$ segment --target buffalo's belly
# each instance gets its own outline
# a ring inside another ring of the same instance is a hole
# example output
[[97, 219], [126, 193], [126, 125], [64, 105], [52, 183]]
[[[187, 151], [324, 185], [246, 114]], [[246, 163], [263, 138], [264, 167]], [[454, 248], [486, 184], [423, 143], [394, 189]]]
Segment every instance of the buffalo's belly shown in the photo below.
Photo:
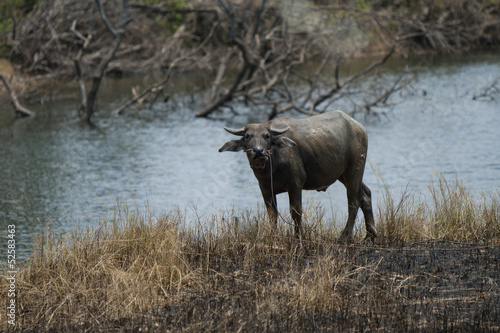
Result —
[[322, 150], [323, 154], [311, 155], [303, 159], [303, 168], [305, 177], [302, 188], [308, 190], [324, 190], [333, 183], [345, 172], [347, 163], [345, 158], [345, 154], [338, 154], [338, 148], [337, 151], [333, 150]]
[[335, 175], [329, 174], [331, 175], [322, 175], [320, 176], [316, 175], [312, 178], [311, 176], [307, 177], [306, 181], [303, 186], [304, 191], [305, 190], [311, 190], [324, 191], [338, 179], [339, 178]]

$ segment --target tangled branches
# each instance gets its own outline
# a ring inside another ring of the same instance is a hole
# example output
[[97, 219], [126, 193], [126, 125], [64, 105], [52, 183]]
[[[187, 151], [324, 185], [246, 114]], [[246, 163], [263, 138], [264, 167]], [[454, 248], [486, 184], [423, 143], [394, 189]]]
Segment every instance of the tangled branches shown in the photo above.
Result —
[[[270, 118], [291, 110], [308, 114], [321, 112], [337, 100], [350, 94], [349, 90], [355, 83], [385, 63], [393, 54], [432, 49], [444, 52], [455, 52], [479, 45], [500, 44], [500, 4], [490, 1], [444, 1], [422, 0], [410, 2], [404, 0], [367, 2], [366, 8], [346, 5], [346, 1], [331, 2], [244, 0], [197, 0], [186, 2], [180, 7], [168, 2], [159, 2], [155, 5], [138, 2], [130, 3], [129, 17], [134, 19], [127, 26], [127, 33], [118, 39], [111, 27], [120, 25], [123, 7], [114, 1], [103, 2], [100, 13], [106, 13], [106, 19], [96, 20], [96, 0], [57, 0], [44, 2], [2, 36], [12, 55], [18, 59], [22, 73], [28, 75], [49, 74], [60, 79], [76, 78], [80, 88], [83, 115], [87, 106], [94, 103], [95, 97], [86, 93], [86, 82], [110, 74], [134, 73], [139, 74], [154, 73], [156, 83], [137, 92], [136, 96], [120, 108], [120, 114], [127, 107], [149, 95], [161, 92], [174, 75], [188, 71], [204, 71], [210, 73], [208, 99], [204, 108], [196, 114], [200, 117], [206, 117], [218, 110], [238, 102], [267, 107]], [[372, 52], [378, 55], [379, 59], [354, 73], [343, 75], [341, 66], [352, 57]], [[352, 111], [367, 110], [387, 100], [391, 93], [401, 88], [408, 80], [399, 78], [386, 89], [375, 89], [381, 93]]]
[[417, 50], [433, 50], [441, 52], [459, 52], [482, 45], [499, 44], [500, 24], [498, 17], [500, 13], [500, 4], [490, 1], [444, 1], [420, 0], [413, 2], [413, 6], [403, 8], [402, 1], [396, 1], [391, 11], [383, 10], [379, 12], [382, 22], [386, 25], [396, 21], [400, 37], [407, 40], [406, 45], [408, 49]]
[[[338, 26], [327, 26], [328, 18], [326, 13], [299, 5], [287, 4], [279, 8], [266, 6], [265, 0], [258, 6], [251, 7], [246, 3], [240, 7], [232, 6], [229, 1], [219, 0], [220, 5], [227, 15], [229, 22], [229, 40], [233, 47], [229, 48], [225, 57], [221, 59], [213, 87], [211, 103], [204, 109], [197, 113], [197, 117], [205, 117], [237, 97], [242, 97], [246, 103], [271, 106], [270, 119], [285, 111], [294, 110], [311, 115], [323, 111], [319, 108], [338, 95], [344, 88], [386, 62], [397, 48], [395, 41], [382, 58], [343, 80], [339, 79], [339, 70], [342, 56], [351, 55], [351, 49], [357, 49], [356, 40], [362, 44], [365, 37], [359, 28], [357, 22], [352, 23], [349, 29], [349, 23], [343, 22]], [[239, 71], [226, 91], [218, 94], [220, 83], [226, 75], [226, 62], [234, 56], [240, 61]], [[335, 77], [333, 82], [322, 82], [324, 67], [336, 59]], [[314, 59], [322, 58], [321, 63], [313, 75], [303, 72], [299, 68]], [[302, 93], [292, 90], [297, 84], [302, 85]], [[266, 14], [275, 18], [266, 22]]]

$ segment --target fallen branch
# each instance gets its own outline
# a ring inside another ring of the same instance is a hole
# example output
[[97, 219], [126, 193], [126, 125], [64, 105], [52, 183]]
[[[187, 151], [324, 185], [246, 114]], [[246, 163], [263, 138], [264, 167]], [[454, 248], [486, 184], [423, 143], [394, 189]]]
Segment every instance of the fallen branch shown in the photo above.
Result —
[[172, 72], [176, 65], [175, 59], [174, 61], [174, 62], [170, 64], [169, 69], [166, 76], [162, 81], [151, 86], [147, 88], [141, 93], [136, 96], [125, 103], [119, 108], [114, 111], [115, 114], [121, 115], [127, 108], [133, 104], [149, 95], [149, 94], [157, 92], [163, 89], [165, 85], [170, 79], [172, 75]]
[[493, 81], [487, 86], [483, 88], [479, 94], [475, 94], [471, 99], [476, 100], [482, 98], [486, 98], [490, 100], [496, 99], [495, 98], [494, 94], [499, 94], [500, 92], [500, 86], [499, 88], [500, 81], [500, 77], [498, 78], [497, 78]]
[[369, 113], [373, 107], [378, 106], [382, 104], [386, 104], [390, 96], [406, 87], [413, 79], [413, 77], [410, 77], [405, 80], [403, 80], [408, 74], [404, 73], [395, 81], [391, 87], [387, 89], [381, 94], [377, 96], [370, 102], [365, 102], [364, 105], [358, 107], [353, 113], [361, 112], [363, 110]]
[[3, 75], [0, 75], [0, 79], [3, 83], [10, 97], [11, 103], [15, 110], [16, 114], [22, 115], [20, 116], [23, 117], [28, 117], [35, 116], [35, 113], [22, 105], [20, 103], [15, 92], [10, 86], [8, 82], [4, 77]]

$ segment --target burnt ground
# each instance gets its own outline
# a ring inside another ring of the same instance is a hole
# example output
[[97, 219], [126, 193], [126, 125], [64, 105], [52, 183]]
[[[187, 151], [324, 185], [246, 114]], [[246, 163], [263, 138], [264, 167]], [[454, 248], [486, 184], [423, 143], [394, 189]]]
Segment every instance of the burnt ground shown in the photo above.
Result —
[[[279, 250], [261, 262], [256, 262], [251, 266], [239, 265], [240, 259], [235, 257], [228, 263], [226, 258], [215, 259], [207, 270], [205, 266], [196, 273], [202, 279], [193, 279], [168, 299], [168, 305], [151, 313], [100, 324], [88, 322], [75, 326], [62, 324], [57, 329], [116, 331], [144, 331], [165, 332], [169, 331], [206, 332], [319, 332], [325, 331], [345, 332], [500, 332], [500, 246], [456, 243], [444, 241], [428, 241], [403, 246], [359, 245], [350, 246], [336, 245], [329, 255], [308, 253], [295, 258], [294, 271], [286, 271], [284, 262], [291, 258], [279, 254]], [[322, 274], [335, 276], [325, 284], [323, 299], [305, 301], [299, 294], [301, 283], [308, 285], [304, 278], [309, 276], [313, 282], [310, 286], [321, 282], [310, 268], [323, 255], [337, 262], [338, 271], [325, 269]], [[195, 262], [203, 258], [191, 258]]]
[[[299, 300], [291, 299], [289, 295], [261, 286], [272, 285], [272, 278], [279, 279], [279, 268], [263, 267], [261, 273], [238, 271], [239, 276], [251, 281], [235, 282], [234, 274], [222, 275], [215, 282], [217, 291], [201, 293], [197, 287], [182, 294], [181, 298], [155, 316], [161, 323], [158, 327], [169, 329], [228, 331], [270, 331], [275, 332], [292, 331], [376, 331], [421, 332], [446, 331], [492, 332], [500, 330], [500, 247], [463, 244], [440, 241], [432, 241], [397, 247], [369, 246], [338, 247], [333, 257], [340, 261], [339, 268], [345, 270], [336, 281], [334, 304], [321, 309], [308, 309], [296, 304]], [[297, 260], [297, 270], [307, 271], [307, 266], [313, 264], [317, 255], [308, 255], [304, 261]], [[274, 294], [268, 298], [259, 293]]]
[[[381, 286], [392, 286], [401, 298], [395, 302], [396, 309], [389, 308], [385, 314], [379, 314], [382, 318], [387, 317], [387, 328], [403, 331], [464, 331], [479, 332], [500, 331], [500, 246], [485, 246], [470, 244], [453, 243], [444, 241], [430, 241], [397, 248], [382, 248], [362, 249], [356, 256], [355, 262], [359, 265], [367, 265], [377, 262], [377, 279], [386, 281]], [[393, 318], [392, 324], [389, 318]]]

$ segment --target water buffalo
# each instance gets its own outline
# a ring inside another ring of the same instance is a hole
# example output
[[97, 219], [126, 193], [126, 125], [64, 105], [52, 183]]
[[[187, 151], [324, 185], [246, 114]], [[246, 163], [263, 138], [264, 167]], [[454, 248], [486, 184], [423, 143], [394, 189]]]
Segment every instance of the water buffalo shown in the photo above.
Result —
[[276, 225], [278, 214], [275, 195], [288, 191], [291, 215], [295, 226], [294, 230], [297, 237], [301, 236], [302, 200], [302, 190], [311, 190], [324, 191], [337, 180], [343, 183], [347, 190], [348, 206], [348, 220], [341, 237], [347, 239], [351, 239], [357, 211], [361, 207], [364, 214], [367, 237], [376, 238], [371, 201], [371, 190], [362, 182], [367, 152], [367, 133], [362, 125], [342, 111], [333, 111], [300, 119], [281, 117], [259, 124], [249, 124], [239, 129], [224, 128], [227, 132], [241, 137], [241, 139], [228, 141], [220, 147], [219, 152], [244, 150], [258, 182], [271, 221]]

